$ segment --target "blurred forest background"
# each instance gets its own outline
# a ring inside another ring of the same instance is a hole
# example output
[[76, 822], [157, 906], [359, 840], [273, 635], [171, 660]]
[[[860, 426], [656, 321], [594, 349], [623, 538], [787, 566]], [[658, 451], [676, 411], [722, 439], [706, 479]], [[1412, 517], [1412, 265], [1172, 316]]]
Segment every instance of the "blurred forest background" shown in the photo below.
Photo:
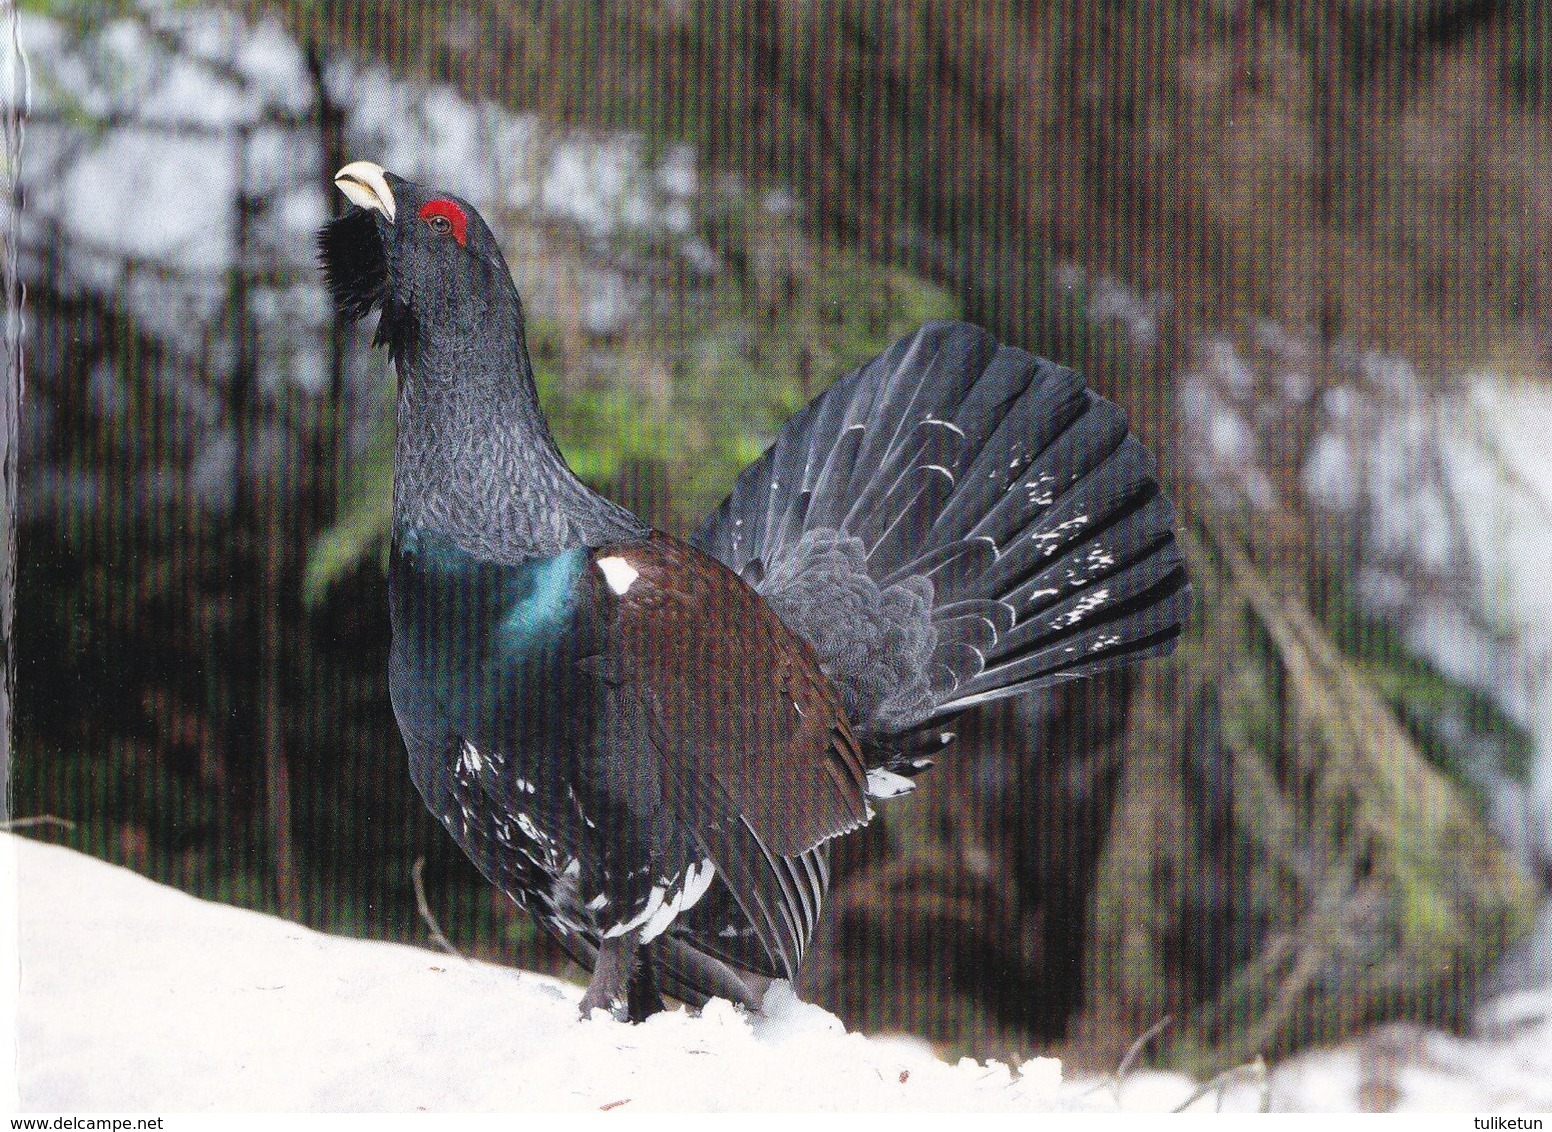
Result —
[[21, 0], [18, 22], [32, 81], [15, 238], [28, 299], [10, 813], [68, 819], [28, 828], [210, 898], [274, 911], [330, 931], [425, 942], [411, 874], [421, 856], [430, 908], [464, 952], [560, 972], [565, 959], [471, 869], [414, 797], [387, 699], [385, 574], [392, 394], [387, 359], [331, 317], [313, 260], [312, 232], [339, 207], [332, 171], [360, 157], [471, 197], [502, 236], [528, 308], [542, 393], [563, 446], [581, 476], [669, 531], [686, 532], [796, 409], [843, 372], [929, 318], [962, 317], [1075, 368], [1130, 412], [1178, 500], [1200, 604], [1178, 657], [964, 718], [957, 747], [908, 799], [842, 847], [830, 908], [799, 989], [859, 1028], [910, 1031], [982, 1058], [1051, 1049], [1103, 1069], [1166, 1015], [1150, 1055], [1204, 1072], [1338, 1038], [1386, 1018], [1460, 1025], [1479, 995], [1549, 977], [1542, 894], [1552, 875], [1552, 470], [1547, 305], [1552, 299], [1552, 9], [1538, 0], [1159, 0], [1146, 4], [964, 0], [457, 0], [275, 0], [268, 2]]

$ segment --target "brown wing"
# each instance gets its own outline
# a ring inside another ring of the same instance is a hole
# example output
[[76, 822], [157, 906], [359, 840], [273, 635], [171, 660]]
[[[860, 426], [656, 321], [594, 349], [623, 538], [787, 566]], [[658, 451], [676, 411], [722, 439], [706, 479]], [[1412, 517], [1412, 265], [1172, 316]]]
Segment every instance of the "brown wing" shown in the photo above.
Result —
[[665, 802], [678, 820], [694, 832], [773, 956], [793, 970], [817, 918], [826, 882], [825, 864], [817, 846], [868, 821], [865, 766], [839, 701], [808, 645], [789, 632], [752, 589], [718, 561], [669, 536], [655, 533], [647, 540], [594, 550], [590, 595], [606, 629], [602, 671], [645, 705], [651, 741], [659, 756]]

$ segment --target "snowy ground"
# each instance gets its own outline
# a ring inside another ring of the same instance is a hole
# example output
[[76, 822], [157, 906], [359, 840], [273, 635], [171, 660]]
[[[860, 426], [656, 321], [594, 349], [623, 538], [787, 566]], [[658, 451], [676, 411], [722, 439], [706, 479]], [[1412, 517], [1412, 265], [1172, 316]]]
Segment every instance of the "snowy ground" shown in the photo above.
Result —
[[[0, 908], [17, 908], [20, 996], [16, 1008], [16, 1093], [0, 1100], [24, 1110], [69, 1112], [590, 1110], [891, 1111], [1169, 1111], [1193, 1094], [1195, 1083], [1174, 1074], [1133, 1072], [1123, 1082], [1063, 1081], [1058, 1061], [1038, 1058], [1019, 1067], [942, 1061], [921, 1041], [848, 1035], [838, 1019], [779, 988], [765, 1018], [752, 1019], [718, 1002], [697, 1016], [676, 1010], [635, 1028], [606, 1020], [577, 1021], [578, 988], [544, 976], [463, 961], [413, 947], [326, 936], [275, 918], [199, 900], [72, 851], [0, 833]], [[1552, 997], [1523, 995], [1493, 1005], [1470, 1040], [1391, 1027], [1345, 1049], [1309, 1054], [1274, 1071], [1267, 1087], [1274, 1108], [1349, 1112], [1379, 1102], [1401, 1110], [1523, 1113], [1552, 1109]], [[1196, 1107], [1253, 1110], [1263, 1105], [1263, 1085], [1243, 1079], [1222, 1095], [1203, 1096]]]
[[628, 1103], [633, 1109], [856, 1110], [910, 1109], [1047, 1110], [1059, 1104], [1060, 1064], [1032, 1061], [1015, 1073], [1000, 1065], [947, 1065], [918, 1043], [875, 1042], [847, 1033], [835, 1018], [788, 996], [756, 1023], [722, 1003], [696, 1017], [673, 1011], [639, 1027], [576, 1019], [579, 989], [547, 977], [474, 963], [411, 947], [329, 937], [274, 918], [202, 901], [68, 850], [4, 836], [2, 852], [15, 857], [21, 974], [16, 1036], [20, 1108], [49, 1111], [299, 1111], [595, 1109]]

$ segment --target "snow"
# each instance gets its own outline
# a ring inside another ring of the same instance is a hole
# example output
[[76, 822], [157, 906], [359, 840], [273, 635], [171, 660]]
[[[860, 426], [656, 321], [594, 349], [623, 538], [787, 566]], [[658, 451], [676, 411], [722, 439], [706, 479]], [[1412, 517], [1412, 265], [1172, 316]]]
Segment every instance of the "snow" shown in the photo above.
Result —
[[[461, 959], [411, 946], [328, 936], [278, 918], [201, 900], [74, 851], [0, 833], [0, 906], [19, 930], [0, 932], [0, 986], [20, 989], [12, 1028], [0, 1000], [0, 1041], [15, 1039], [16, 1090], [8, 1097], [0, 1080], [0, 1107], [49, 1112], [468, 1111], [568, 1110], [783, 1111], [1167, 1112], [1200, 1092], [1196, 1082], [1176, 1072], [1137, 1071], [1123, 1079], [1065, 1080], [1058, 1059], [1035, 1057], [1016, 1067], [966, 1058], [950, 1065], [921, 1039], [848, 1034], [840, 1020], [776, 983], [759, 1018], [718, 1000], [697, 1015], [677, 1008], [638, 1026], [576, 1017], [581, 988], [555, 978]], [[1341, 1049], [1310, 1052], [1264, 1075], [1244, 1067], [1222, 1089], [1203, 1092], [1192, 1111], [1357, 1111], [1378, 1094], [1403, 1111], [1525, 1112], [1552, 1109], [1552, 994], [1522, 993], [1486, 1006], [1470, 1038], [1390, 1026]], [[14, 1063], [1, 1044], [0, 1064]]]
[[[322, 340], [333, 320], [314, 262], [314, 235], [336, 200], [320, 181], [311, 82], [302, 48], [273, 20], [252, 21], [214, 7], [166, 6], [144, 0], [82, 35], [70, 32], [68, 22], [36, 10], [19, 13], [20, 39], [29, 56], [33, 117], [21, 166], [31, 233], [59, 233], [65, 283], [114, 294], [125, 287], [126, 263], [135, 264], [137, 286], [126, 295], [140, 326], [198, 356], [225, 295], [223, 278], [236, 256], [233, 206], [241, 190], [255, 201], [247, 256], [274, 276], [271, 311], [256, 310], [266, 374], [316, 393], [327, 379]], [[693, 239], [690, 204], [699, 182], [694, 149], [681, 145], [653, 155], [638, 134], [562, 131], [493, 103], [465, 100], [447, 85], [404, 82], [384, 70], [337, 59], [330, 63], [327, 86], [344, 113], [349, 157], [367, 158], [411, 179], [444, 185], [470, 199], [504, 232], [524, 221], [567, 225], [598, 241], [627, 230], [668, 235], [685, 243], [685, 255], [709, 271], [706, 246]], [[641, 299], [617, 271], [592, 271], [586, 300], [588, 325], [609, 330], [628, 318]], [[522, 280], [530, 309], [544, 311], [552, 297], [537, 280]], [[24, 270], [42, 271], [43, 248], [24, 246]], [[298, 349], [299, 327], [317, 341]], [[5, 57], [0, 70], [8, 75], [16, 60]]]
[[1519, 992], [1488, 1004], [1480, 1013], [1473, 1036], [1463, 1038], [1403, 1025], [1387, 1026], [1341, 1049], [1311, 1052], [1284, 1065], [1275, 1075], [1272, 1096], [1274, 1109], [1313, 1112], [1352, 1112], [1367, 1103], [1383, 1102], [1391, 1112], [1463, 1111], [1517, 1113], [1552, 1111], [1552, 993]]
[[[1536, 752], [1528, 787], [1505, 781], [1495, 784], [1494, 822], [1533, 861], [1552, 861], [1552, 588], [1546, 585], [1546, 567], [1552, 556], [1552, 411], [1552, 390], [1544, 385], [1509, 381], [1489, 372], [1462, 375], [1458, 390], [1426, 396], [1409, 366], [1391, 362], [1385, 398], [1344, 395], [1304, 469], [1305, 489], [1315, 501], [1364, 516], [1369, 567], [1361, 578], [1366, 599], [1405, 629], [1409, 645], [1455, 679], [1485, 691], [1535, 736]], [[1542, 932], [1538, 952], [1521, 958], [1522, 976], [1552, 984], [1552, 934]]]
[[767, 1017], [753, 1020], [726, 1002], [713, 1002], [698, 1016], [676, 1009], [639, 1026], [576, 1018], [581, 988], [544, 976], [463, 960], [409, 946], [331, 937], [269, 916], [203, 901], [66, 849], [0, 834], [0, 873], [17, 876], [21, 978], [17, 1030], [19, 1106], [46, 1111], [353, 1111], [594, 1109], [620, 1102], [644, 1109], [835, 1110], [963, 1109], [969, 1111], [1045, 1111], [1062, 1104], [1060, 1063], [1038, 1058], [1020, 1067], [940, 1062], [922, 1042], [869, 1041], [780, 985], [772, 990]]

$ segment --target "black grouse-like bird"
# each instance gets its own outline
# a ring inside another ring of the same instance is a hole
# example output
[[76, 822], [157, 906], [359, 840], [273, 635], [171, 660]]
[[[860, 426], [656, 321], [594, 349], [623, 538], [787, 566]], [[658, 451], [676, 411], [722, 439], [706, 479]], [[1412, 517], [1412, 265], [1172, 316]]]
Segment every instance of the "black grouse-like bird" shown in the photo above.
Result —
[[388, 346], [399, 377], [390, 570], [392, 700], [420, 795], [481, 871], [595, 973], [581, 1005], [638, 1020], [661, 1008], [660, 990], [696, 1006], [717, 995], [757, 1009], [764, 978], [792, 978], [819, 916], [828, 881], [828, 841], [869, 821], [872, 800], [900, 794], [950, 737], [944, 722], [968, 707], [1172, 650], [1191, 600], [1169, 503], [1120, 409], [1087, 390], [1080, 376], [961, 324], [932, 324], [844, 378], [794, 417], [687, 544], [653, 529], [580, 483], [559, 452], [538, 406], [518, 294], [492, 232], [467, 202], [356, 161], [335, 180], [355, 206], [320, 232], [321, 257], [337, 307], [351, 319], [381, 309], [377, 341]]

